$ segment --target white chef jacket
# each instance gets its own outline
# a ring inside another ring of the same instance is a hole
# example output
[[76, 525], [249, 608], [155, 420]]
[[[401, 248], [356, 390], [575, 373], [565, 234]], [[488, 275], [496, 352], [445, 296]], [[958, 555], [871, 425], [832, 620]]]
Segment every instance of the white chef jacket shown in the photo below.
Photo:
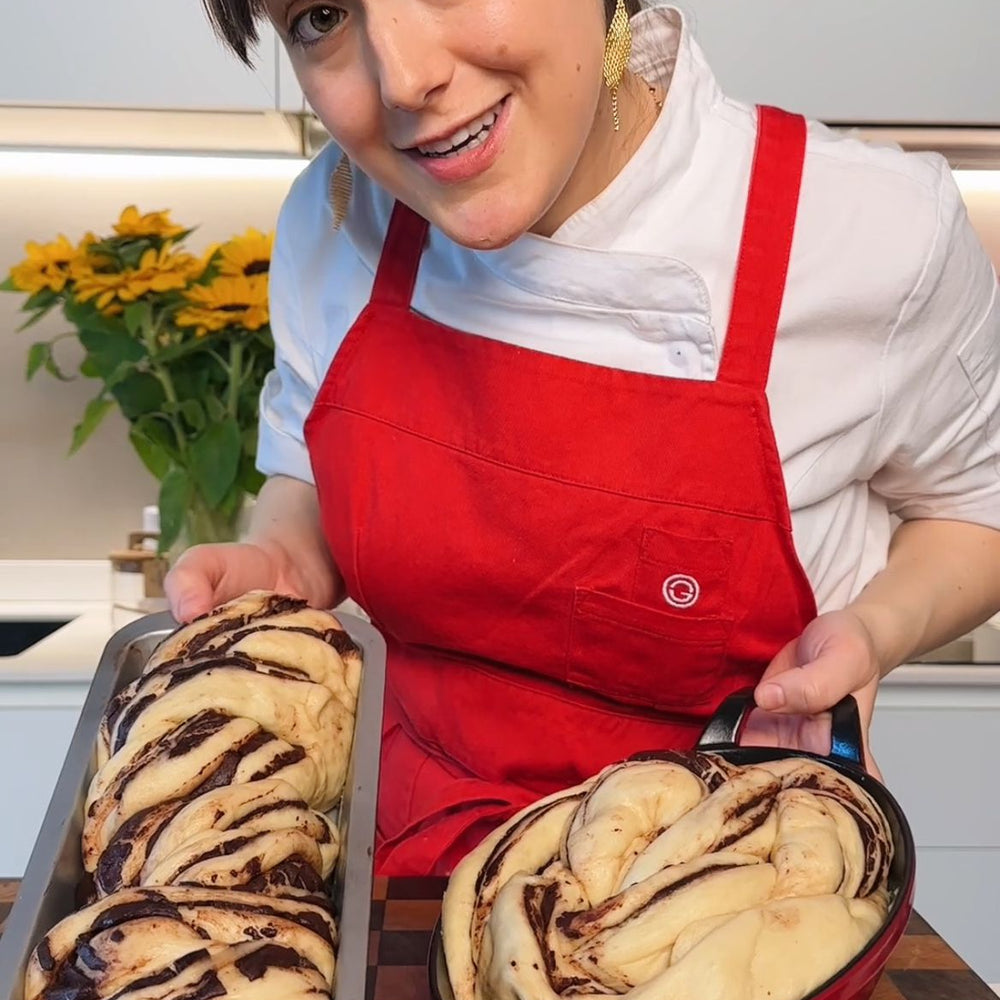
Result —
[[[791, 512], [795, 544], [821, 611], [844, 606], [885, 564], [893, 513], [903, 518], [948, 518], [1000, 527], [1000, 314], [995, 273], [971, 226], [946, 162], [940, 157], [868, 145], [811, 122], [796, 233], [767, 392]], [[475, 251], [455, 245], [434, 229], [422, 261], [412, 307], [441, 324], [543, 352], [626, 370], [702, 380], [715, 379], [727, 327], [756, 135], [755, 110], [724, 96], [678, 10], [662, 5], [635, 16], [632, 70], [669, 90], [663, 111], [643, 145], [603, 193], [577, 211], [550, 239], [527, 234], [500, 251]], [[368, 300], [394, 199], [357, 170], [348, 217], [337, 231], [328, 201], [329, 179], [342, 154], [329, 144], [296, 181], [280, 214], [271, 271], [271, 307], [277, 359], [262, 395], [258, 464], [262, 472], [313, 481], [302, 426], [338, 346]]]

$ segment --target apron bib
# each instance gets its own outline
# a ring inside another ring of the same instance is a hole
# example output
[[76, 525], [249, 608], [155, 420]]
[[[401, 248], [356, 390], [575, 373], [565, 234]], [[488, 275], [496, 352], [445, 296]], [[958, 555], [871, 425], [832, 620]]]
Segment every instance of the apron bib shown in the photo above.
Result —
[[327, 541], [350, 594], [370, 615], [389, 643], [376, 865], [382, 875], [446, 874], [492, 828], [540, 796], [579, 782], [612, 762], [641, 750], [690, 747], [705, 721], [728, 692], [755, 683], [772, 657], [816, 615], [814, 597], [793, 545], [790, 516], [765, 391], [793, 236], [805, 147], [804, 119], [762, 107], [732, 312], [717, 381], [705, 382], [626, 372], [528, 350], [435, 323], [411, 310], [411, 298], [429, 226], [402, 203], [395, 206], [370, 299], [334, 359], [305, 427]]

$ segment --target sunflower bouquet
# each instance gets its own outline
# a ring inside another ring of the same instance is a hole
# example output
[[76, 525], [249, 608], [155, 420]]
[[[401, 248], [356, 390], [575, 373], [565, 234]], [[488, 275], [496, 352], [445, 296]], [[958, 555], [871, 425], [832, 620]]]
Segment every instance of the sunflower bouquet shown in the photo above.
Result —
[[192, 230], [172, 222], [169, 212], [142, 213], [134, 205], [125, 209], [110, 236], [88, 234], [75, 244], [62, 235], [48, 244], [28, 243], [24, 260], [12, 268], [0, 290], [26, 294], [24, 331], [58, 308], [74, 330], [31, 344], [26, 361], [29, 380], [42, 370], [61, 381], [73, 379], [57, 356], [65, 340], [76, 340], [84, 352], [78, 373], [101, 385], [73, 432], [71, 453], [76, 452], [116, 406], [129, 422], [129, 439], [143, 462], [160, 483], [161, 552], [184, 544], [235, 539], [246, 496], [257, 493], [263, 480], [255, 468], [258, 399], [264, 378], [274, 362], [266, 289], [273, 237], [252, 229], [197, 256], [184, 247]]

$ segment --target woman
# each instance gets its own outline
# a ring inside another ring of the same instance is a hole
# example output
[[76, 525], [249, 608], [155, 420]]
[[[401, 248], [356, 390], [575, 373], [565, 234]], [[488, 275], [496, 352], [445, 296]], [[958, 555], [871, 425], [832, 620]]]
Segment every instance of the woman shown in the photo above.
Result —
[[725, 693], [755, 685], [758, 708], [746, 739], [822, 750], [821, 713], [852, 692], [869, 721], [879, 678], [899, 663], [977, 625], [1000, 606], [1000, 326], [995, 279], [942, 160], [869, 147], [791, 115], [726, 100], [674, 8], [635, 9], [622, 0], [345, 0], [338, 6], [286, 0], [207, 0], [218, 29], [244, 58], [257, 13], [268, 14], [285, 40], [307, 98], [334, 138], [295, 184], [281, 215], [271, 274], [277, 365], [263, 395], [259, 464], [267, 476], [248, 544], [192, 549], [167, 581], [175, 613], [185, 620], [253, 586], [295, 592], [327, 607], [349, 593], [386, 633], [390, 655], [376, 862], [383, 873], [441, 873], [515, 808], [649, 746], [686, 746]]

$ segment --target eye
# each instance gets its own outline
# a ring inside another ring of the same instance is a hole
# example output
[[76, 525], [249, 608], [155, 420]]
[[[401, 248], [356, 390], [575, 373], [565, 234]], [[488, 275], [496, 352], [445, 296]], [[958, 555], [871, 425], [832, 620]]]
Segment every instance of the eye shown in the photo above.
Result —
[[346, 15], [344, 11], [336, 7], [324, 5], [311, 8], [296, 18], [291, 27], [290, 32], [291, 36], [295, 42], [307, 46], [317, 43], [339, 26]]

